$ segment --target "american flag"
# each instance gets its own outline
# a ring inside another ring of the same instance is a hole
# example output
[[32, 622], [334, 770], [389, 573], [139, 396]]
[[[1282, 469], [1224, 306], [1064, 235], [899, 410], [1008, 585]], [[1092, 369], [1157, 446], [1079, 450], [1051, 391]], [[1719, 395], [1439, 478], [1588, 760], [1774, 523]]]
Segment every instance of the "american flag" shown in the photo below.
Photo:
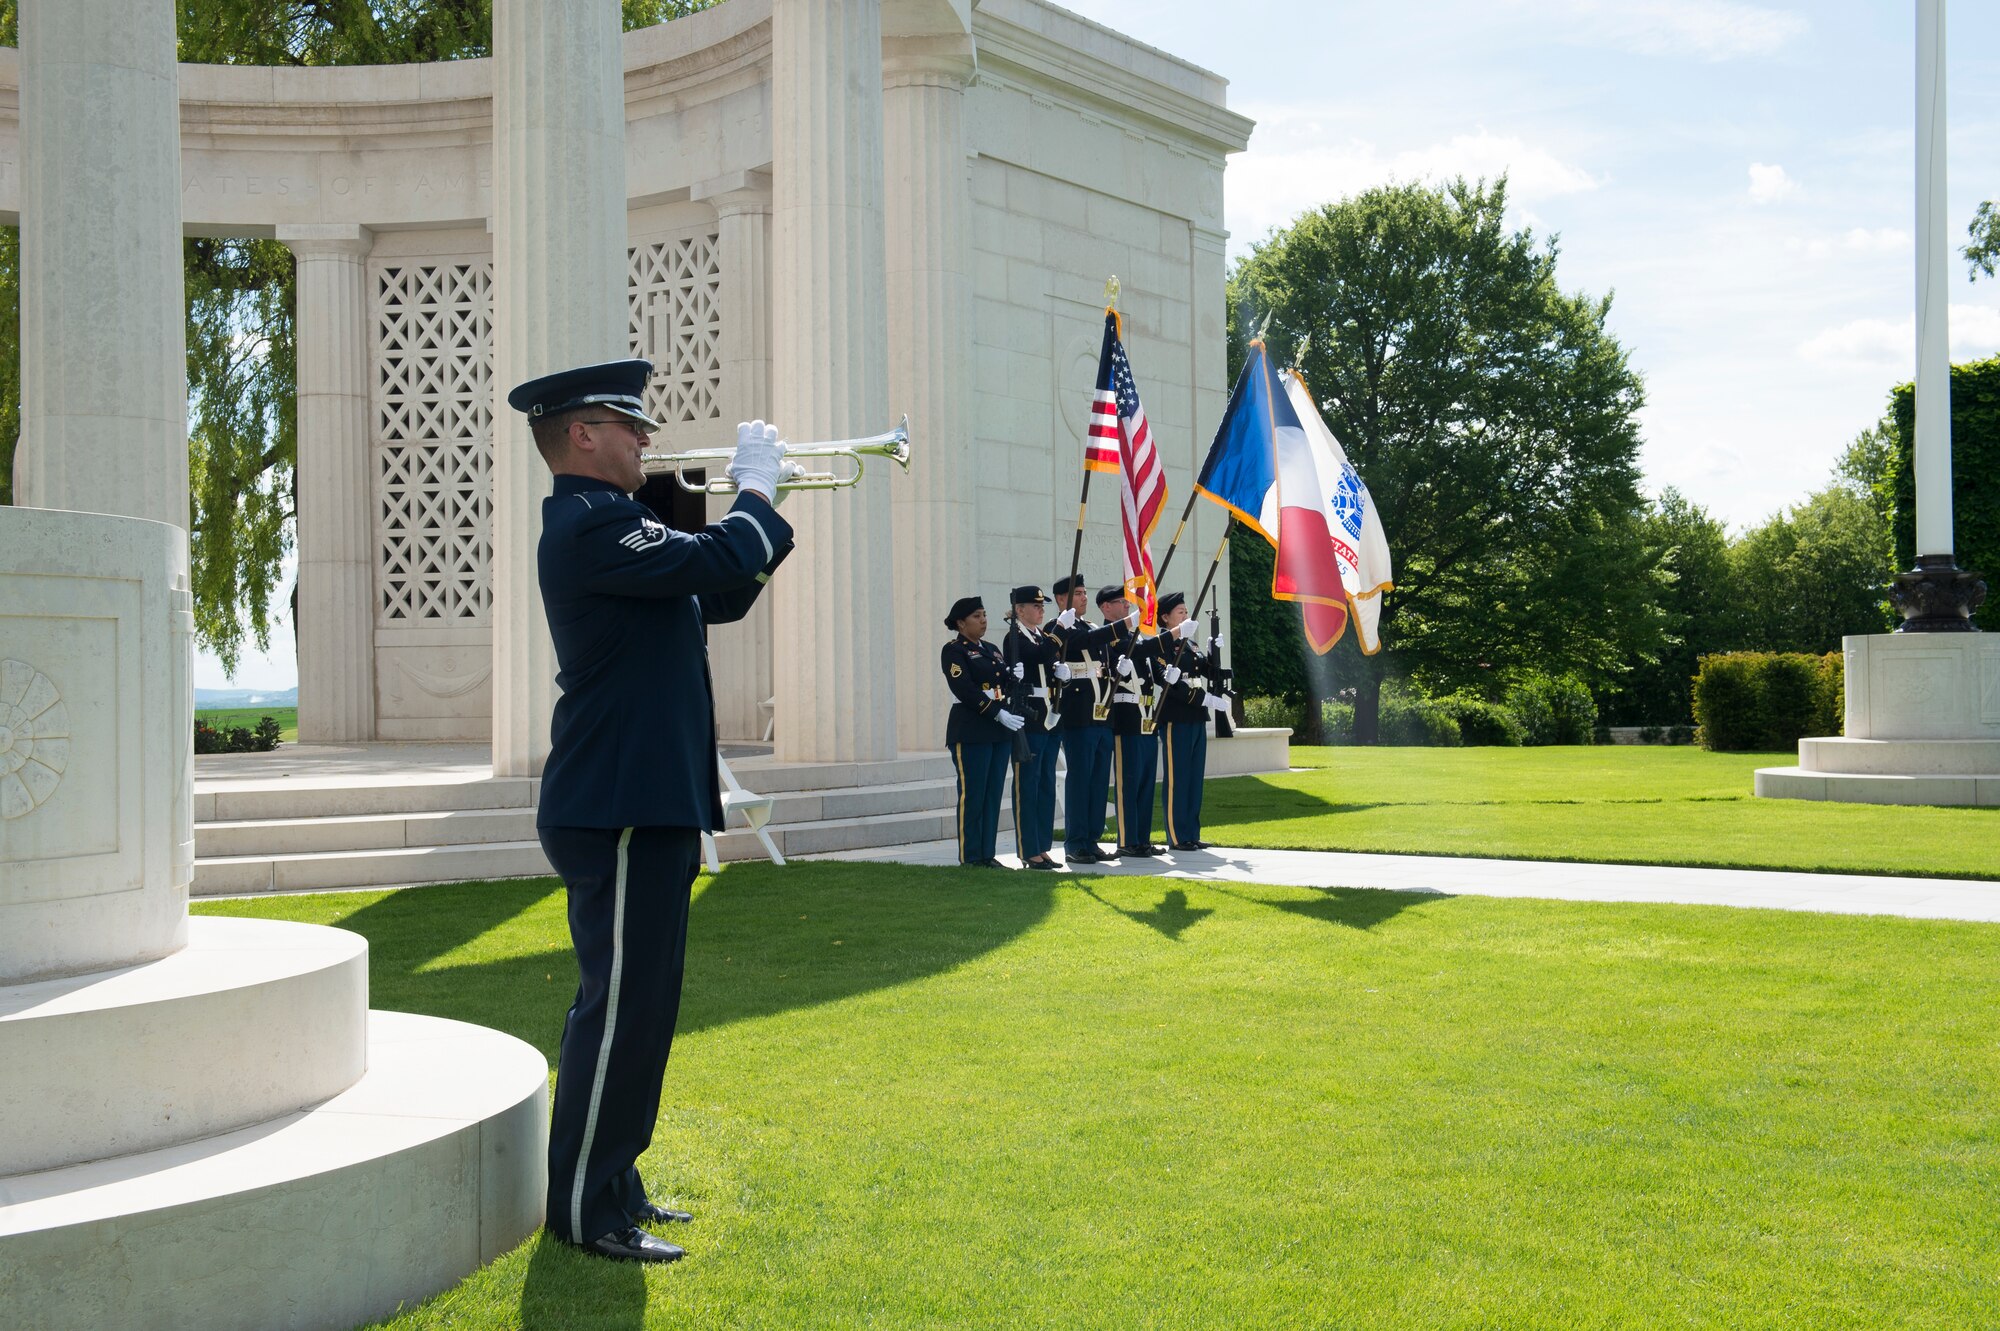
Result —
[[1165, 478], [1120, 336], [1118, 314], [1107, 310], [1102, 351], [1084, 464], [1087, 469], [1121, 474], [1124, 586], [1140, 610], [1142, 631], [1157, 632], [1157, 597], [1149, 541], [1167, 499]]

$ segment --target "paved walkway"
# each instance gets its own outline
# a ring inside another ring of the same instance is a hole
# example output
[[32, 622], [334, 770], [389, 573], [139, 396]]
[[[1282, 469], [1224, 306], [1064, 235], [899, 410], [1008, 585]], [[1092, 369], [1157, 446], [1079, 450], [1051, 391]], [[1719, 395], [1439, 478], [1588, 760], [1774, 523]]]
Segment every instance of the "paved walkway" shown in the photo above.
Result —
[[[1843, 874], [1226, 848], [1199, 852], [1171, 852], [1163, 858], [1076, 867], [1078, 871], [1238, 883], [1259, 883], [1321, 888], [1369, 888], [1442, 894], [1612, 902], [1675, 903], [2000, 922], [2000, 882]], [[942, 841], [817, 857], [937, 865], [955, 863], [955, 843]], [[1015, 856], [1002, 854], [1003, 864], [1019, 865]]]

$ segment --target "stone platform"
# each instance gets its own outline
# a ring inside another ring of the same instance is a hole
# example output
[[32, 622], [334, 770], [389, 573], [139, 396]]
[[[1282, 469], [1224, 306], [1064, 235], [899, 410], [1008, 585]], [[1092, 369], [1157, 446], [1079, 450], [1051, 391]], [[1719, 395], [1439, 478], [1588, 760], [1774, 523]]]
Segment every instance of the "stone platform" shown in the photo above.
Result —
[[[350, 745], [285, 745], [268, 754], [205, 755], [196, 759], [194, 896], [324, 890], [550, 874], [534, 826], [539, 779], [494, 777], [487, 746], [443, 743], [375, 743]], [[933, 841], [955, 835], [955, 774], [948, 754], [909, 753], [885, 763], [779, 763], [765, 745], [725, 744], [722, 753], [742, 787], [774, 800], [767, 830], [786, 858]], [[1208, 770], [1213, 777], [1285, 770], [1289, 731], [1253, 730], [1210, 744]], [[749, 829], [735, 825], [715, 838], [719, 859], [762, 859], [765, 850]], [[1003, 807], [1002, 830], [1011, 827], [1011, 811]]]

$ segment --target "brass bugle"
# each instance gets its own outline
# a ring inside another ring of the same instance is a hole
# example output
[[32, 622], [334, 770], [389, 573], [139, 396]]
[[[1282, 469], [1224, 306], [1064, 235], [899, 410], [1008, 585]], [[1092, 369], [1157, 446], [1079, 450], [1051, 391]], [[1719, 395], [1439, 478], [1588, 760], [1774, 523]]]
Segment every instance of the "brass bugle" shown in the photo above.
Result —
[[[780, 490], [817, 490], [847, 488], [860, 481], [867, 457], [880, 457], [893, 461], [907, 473], [911, 456], [907, 414], [894, 429], [870, 437], [847, 440], [788, 444], [784, 460], [789, 463], [806, 458], [843, 458], [852, 464], [852, 471], [808, 471], [779, 481]], [[710, 448], [671, 453], [641, 453], [642, 468], [647, 475], [673, 474], [683, 491], [727, 496], [738, 491], [735, 482], [724, 476], [697, 485], [686, 476], [689, 470], [715, 470], [725, 466], [735, 456], [733, 448]]]

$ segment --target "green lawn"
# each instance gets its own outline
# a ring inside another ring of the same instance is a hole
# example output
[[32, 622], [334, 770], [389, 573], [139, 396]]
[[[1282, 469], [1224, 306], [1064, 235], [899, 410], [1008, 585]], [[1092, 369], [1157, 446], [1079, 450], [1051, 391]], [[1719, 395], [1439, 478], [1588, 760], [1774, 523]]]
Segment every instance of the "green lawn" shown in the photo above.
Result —
[[[685, 1263], [651, 1271], [593, 1261], [540, 1237], [391, 1325], [398, 1328], [1545, 1328], [1967, 1328], [2000, 1326], [2000, 1115], [1999, 926], [1689, 907], [1614, 906], [860, 865], [733, 866], [699, 889], [686, 997], [657, 1143], [641, 1166], [658, 1197], [697, 1211]], [[559, 887], [548, 880], [198, 904], [199, 911], [342, 923], [372, 940], [372, 1002], [506, 1028], [552, 1054], [574, 981]]]
[[1712, 753], [1689, 747], [1604, 746], [1524, 748], [1291, 748], [1291, 762], [1302, 771], [1210, 783], [1205, 796], [1203, 837], [1234, 846], [2000, 878], [2000, 808], [1893, 807], [1754, 798], [1753, 769], [1795, 763], [1796, 755]]
[[272, 716], [281, 726], [281, 742], [297, 742], [297, 707], [254, 707], [250, 708], [198, 709], [194, 717], [220, 730], [234, 725], [253, 729], [264, 716]]

